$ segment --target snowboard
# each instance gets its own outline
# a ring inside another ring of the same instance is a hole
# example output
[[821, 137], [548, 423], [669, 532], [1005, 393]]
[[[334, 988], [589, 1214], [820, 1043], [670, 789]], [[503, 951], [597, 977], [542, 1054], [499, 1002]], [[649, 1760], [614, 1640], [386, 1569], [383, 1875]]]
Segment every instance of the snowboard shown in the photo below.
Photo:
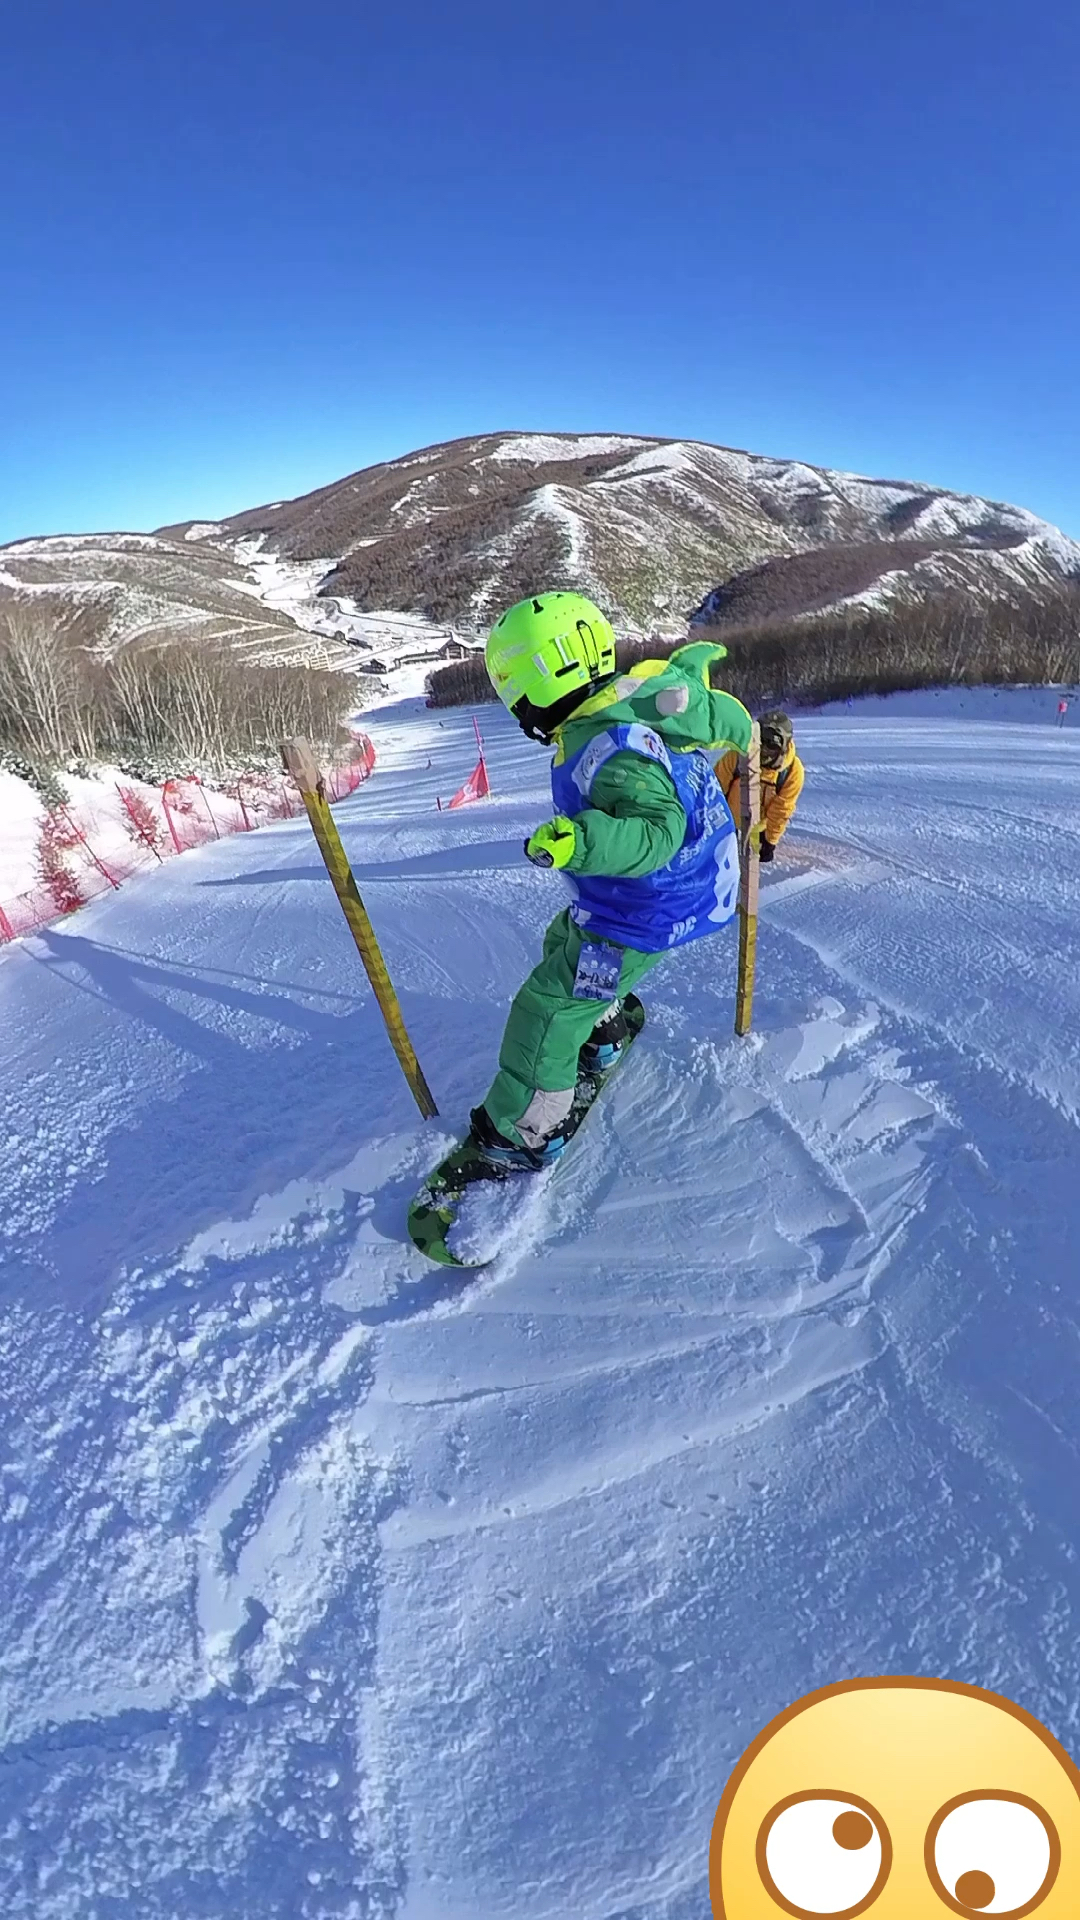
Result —
[[622, 1006], [629, 1030], [618, 1059], [605, 1072], [580, 1073], [568, 1125], [567, 1146], [556, 1162], [537, 1169], [496, 1167], [487, 1161], [477, 1147], [466, 1140], [450, 1151], [429, 1175], [408, 1209], [408, 1231], [415, 1245], [432, 1261], [468, 1271], [489, 1264], [495, 1253], [480, 1262], [458, 1258], [447, 1244], [463, 1196], [475, 1183], [520, 1183], [524, 1195], [537, 1177], [552, 1177], [572, 1151], [572, 1142], [608, 1081], [617, 1073], [645, 1022], [645, 1010], [633, 993], [624, 996]]

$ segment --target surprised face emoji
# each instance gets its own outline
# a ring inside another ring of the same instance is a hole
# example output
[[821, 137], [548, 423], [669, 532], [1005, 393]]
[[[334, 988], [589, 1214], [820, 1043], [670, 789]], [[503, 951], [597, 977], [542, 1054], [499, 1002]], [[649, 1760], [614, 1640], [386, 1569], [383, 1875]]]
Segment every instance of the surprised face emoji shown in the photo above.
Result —
[[851, 1681], [807, 1696], [773, 1721], [748, 1748], [727, 1784], [714, 1822], [709, 1877], [714, 1920], [854, 1920], [942, 1920], [948, 1914], [1080, 1920], [1080, 1772], [1039, 1721], [996, 1694], [949, 1681], [899, 1678]]

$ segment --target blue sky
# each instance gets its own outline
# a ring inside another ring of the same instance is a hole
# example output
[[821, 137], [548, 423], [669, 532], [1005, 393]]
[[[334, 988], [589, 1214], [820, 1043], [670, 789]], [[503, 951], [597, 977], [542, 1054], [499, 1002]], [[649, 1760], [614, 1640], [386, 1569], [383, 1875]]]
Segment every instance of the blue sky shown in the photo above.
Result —
[[399, 0], [395, 8], [365, 0], [153, 0], [40, 0], [5, 14], [0, 132], [0, 540], [46, 531], [152, 526], [195, 515], [213, 517], [324, 484], [370, 462], [465, 433], [520, 425], [689, 436], [895, 477], [919, 478], [1023, 503], [1080, 536], [1080, 8], [986, 0], [815, 0], [732, 6], [724, 0]]

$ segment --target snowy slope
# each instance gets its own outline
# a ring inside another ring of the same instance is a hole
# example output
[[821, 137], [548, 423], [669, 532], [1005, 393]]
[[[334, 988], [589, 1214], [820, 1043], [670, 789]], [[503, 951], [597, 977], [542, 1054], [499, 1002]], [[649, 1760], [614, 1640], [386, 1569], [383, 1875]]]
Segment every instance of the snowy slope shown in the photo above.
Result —
[[710, 1819], [732, 1762], [766, 1719], [808, 1688], [855, 1673], [940, 1673], [1005, 1690], [1080, 1753], [1076, 1246], [1080, 1220], [1080, 737], [1053, 729], [1047, 694], [1012, 722], [853, 711], [800, 724], [810, 777], [798, 824], [765, 884], [756, 1035], [731, 1037], [734, 941], [724, 936], [682, 952], [648, 983], [648, 1029], [520, 1244], [460, 1295], [402, 1243], [405, 1200], [491, 1074], [506, 1001], [534, 954], [559, 886], [521, 860], [520, 839], [544, 809], [545, 756], [484, 708], [494, 800], [448, 817], [435, 811], [472, 764], [471, 718], [403, 708], [374, 719], [378, 772], [338, 816], [442, 1117], [422, 1124], [397, 1069], [306, 827], [291, 822], [193, 853], [0, 958], [0, 1348], [5, 1386], [0, 1492], [0, 1881], [11, 1920], [330, 1920], [701, 1920]]

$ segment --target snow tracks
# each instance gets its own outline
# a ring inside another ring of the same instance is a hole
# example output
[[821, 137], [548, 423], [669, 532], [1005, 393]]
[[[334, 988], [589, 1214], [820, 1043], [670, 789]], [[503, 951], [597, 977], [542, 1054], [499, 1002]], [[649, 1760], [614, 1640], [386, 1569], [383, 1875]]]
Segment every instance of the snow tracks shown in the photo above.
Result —
[[699, 1920], [710, 1819], [731, 1763], [763, 1722], [807, 1688], [858, 1672], [943, 1672], [1011, 1692], [1072, 1745], [1078, 1693], [1074, 1258], [1078, 1075], [1068, 1019], [1077, 952], [1063, 894], [1080, 882], [1080, 859], [1040, 887], [1023, 921], [1010, 879], [1041, 835], [1044, 763], [1018, 728], [1031, 783], [999, 816], [963, 816], [967, 777], [949, 730], [817, 722], [799, 734], [813, 772], [798, 832], [765, 882], [755, 1036], [731, 1037], [733, 942], [700, 942], [650, 979], [648, 1028], [589, 1123], [588, 1151], [565, 1162], [493, 1270], [465, 1281], [424, 1264], [404, 1236], [405, 1202], [486, 1084], [504, 1011], [554, 899], [515, 853], [541, 802], [531, 751], [493, 716], [486, 719], [495, 800], [447, 821], [433, 809], [472, 733], [465, 715], [381, 722], [380, 773], [341, 821], [443, 1120], [417, 1121], [302, 826], [212, 848], [7, 957], [0, 970], [6, 1081], [0, 1352], [8, 1392], [1, 1463], [0, 1880], [12, 1920], [390, 1920]]

